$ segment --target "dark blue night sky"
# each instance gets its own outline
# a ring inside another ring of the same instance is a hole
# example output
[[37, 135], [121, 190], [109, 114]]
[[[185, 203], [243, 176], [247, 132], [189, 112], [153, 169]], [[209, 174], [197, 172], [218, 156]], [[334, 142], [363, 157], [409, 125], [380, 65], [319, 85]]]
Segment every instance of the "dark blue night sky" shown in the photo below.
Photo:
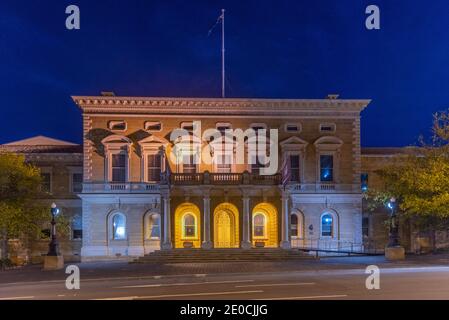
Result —
[[[0, 86], [2, 125], [0, 132], [0, 144], [40, 134], [81, 143], [81, 113], [71, 100], [70, 95], [95, 95], [103, 91], [114, 91], [117, 95], [220, 97], [220, 32], [207, 36], [208, 31], [215, 22], [222, 8], [226, 8], [228, 97], [284, 98], [323, 98], [329, 93], [339, 93], [341, 98], [369, 98], [374, 100], [362, 114], [362, 145], [367, 146], [399, 146], [416, 143], [419, 134], [429, 133], [433, 112], [449, 108], [449, 0], [412, 1], [408, 0], [334, 0], [268, 1], [254, 0], [224, 1], [200, 0], [176, 1], [125, 0], [120, 1], [42, 0], [38, 1], [2, 0], [0, 6]], [[368, 31], [365, 27], [365, 7], [370, 4], [379, 5], [381, 12], [381, 30]], [[70, 31], [65, 28], [65, 7], [71, 4], [79, 5], [81, 12], [81, 30]]]

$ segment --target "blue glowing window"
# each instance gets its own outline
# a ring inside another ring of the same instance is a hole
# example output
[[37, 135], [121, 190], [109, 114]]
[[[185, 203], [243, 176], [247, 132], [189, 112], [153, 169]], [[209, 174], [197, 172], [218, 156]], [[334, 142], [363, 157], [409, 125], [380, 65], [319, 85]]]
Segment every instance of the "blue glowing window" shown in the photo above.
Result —
[[333, 156], [331, 155], [320, 155], [320, 181], [323, 182], [331, 182], [334, 180], [333, 173]]

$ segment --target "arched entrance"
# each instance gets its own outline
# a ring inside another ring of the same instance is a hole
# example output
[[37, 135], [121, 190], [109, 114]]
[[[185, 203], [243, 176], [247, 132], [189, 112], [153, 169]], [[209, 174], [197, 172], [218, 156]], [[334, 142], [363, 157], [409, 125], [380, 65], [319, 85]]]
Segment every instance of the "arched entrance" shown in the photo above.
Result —
[[218, 205], [214, 211], [214, 248], [235, 248], [239, 246], [239, 230], [238, 213], [238, 209], [233, 205], [229, 203], [223, 203]]
[[260, 203], [254, 207], [252, 214], [252, 239], [253, 245], [256, 245], [256, 242], [263, 242], [265, 247], [278, 247], [278, 229], [277, 212], [276, 208], [272, 205], [268, 203]]
[[201, 242], [201, 233], [200, 214], [200, 210], [195, 204], [191, 203], [183, 203], [176, 208], [175, 215], [175, 248], [183, 248], [187, 247], [200, 248]]

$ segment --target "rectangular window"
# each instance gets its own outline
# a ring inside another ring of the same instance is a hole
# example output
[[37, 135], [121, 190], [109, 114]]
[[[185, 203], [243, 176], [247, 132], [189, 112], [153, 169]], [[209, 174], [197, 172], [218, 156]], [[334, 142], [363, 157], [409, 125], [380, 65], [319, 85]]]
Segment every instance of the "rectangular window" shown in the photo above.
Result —
[[361, 176], [361, 186], [362, 192], [364, 192], [368, 191], [368, 174], [366, 173], [362, 173]]
[[285, 132], [293, 133], [297, 133], [301, 131], [301, 129], [299, 128], [301, 128], [299, 124], [287, 124], [289, 123], [285, 124], [284, 128]]
[[155, 121], [146, 121], [144, 125], [145, 130], [148, 131], [160, 131], [162, 130], [162, 126], [161, 122]]
[[333, 156], [331, 155], [320, 155], [320, 181], [323, 182], [331, 182], [334, 180], [333, 173]]
[[320, 124], [320, 132], [335, 132], [336, 130], [336, 125], [334, 124]]
[[83, 176], [82, 173], [73, 173], [72, 176], [72, 192], [75, 193], [81, 193], [82, 191]]
[[290, 181], [295, 182], [299, 182], [300, 180], [300, 156], [298, 155], [290, 155]]
[[147, 155], [148, 180], [150, 182], [156, 182], [160, 181], [161, 171], [161, 156], [162, 155], [158, 154]]
[[225, 148], [230, 146], [226, 144], [231, 144], [230, 136], [227, 138], [225, 137], [226, 131], [232, 127], [228, 124], [221, 124], [217, 125], [217, 129], [221, 134], [221, 146], [222, 147], [218, 146], [220, 149], [217, 154], [215, 159], [216, 163], [217, 172], [222, 173], [230, 173], [232, 170], [232, 150], [228, 150]]
[[42, 177], [41, 184], [41, 190], [44, 192], [50, 193], [51, 191], [51, 173], [41, 173], [41, 179]]
[[109, 129], [113, 131], [124, 131], [127, 129], [127, 125], [125, 121], [117, 120], [113, 120], [115, 121], [110, 121], [108, 124]]
[[77, 240], [82, 239], [82, 230], [75, 229], [74, 228], [73, 233], [72, 235], [74, 240]]
[[126, 182], [126, 155], [124, 154], [113, 154], [112, 157], [112, 182], [116, 182], [121, 183]]
[[196, 164], [194, 163], [195, 157], [193, 154], [186, 154], [188, 155], [183, 155], [183, 173], [196, 173]]
[[369, 237], [369, 217], [363, 217], [362, 220], [362, 233], [364, 237]]

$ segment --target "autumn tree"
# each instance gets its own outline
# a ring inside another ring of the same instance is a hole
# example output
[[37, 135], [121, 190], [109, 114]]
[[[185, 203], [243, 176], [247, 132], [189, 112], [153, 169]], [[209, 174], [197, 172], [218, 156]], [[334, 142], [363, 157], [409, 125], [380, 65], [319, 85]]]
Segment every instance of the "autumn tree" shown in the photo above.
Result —
[[5, 260], [8, 256], [8, 241], [12, 238], [17, 238], [32, 234], [36, 235], [36, 232], [40, 232], [42, 224], [46, 221], [49, 221], [49, 213], [37, 200], [41, 192], [41, 178], [39, 169], [30, 164], [26, 163], [24, 156], [6, 152], [0, 152], [0, 228], [1, 250], [1, 258]]
[[398, 156], [394, 164], [377, 171], [383, 181], [384, 186], [383, 190], [373, 190], [368, 195], [370, 208], [387, 203], [391, 196], [398, 200], [400, 214], [404, 217], [411, 218], [421, 227], [434, 231], [439, 228], [448, 226], [449, 216], [449, 111], [434, 114], [432, 132], [430, 143], [426, 143], [421, 137], [419, 146], [415, 148], [410, 148], [408, 153]]

